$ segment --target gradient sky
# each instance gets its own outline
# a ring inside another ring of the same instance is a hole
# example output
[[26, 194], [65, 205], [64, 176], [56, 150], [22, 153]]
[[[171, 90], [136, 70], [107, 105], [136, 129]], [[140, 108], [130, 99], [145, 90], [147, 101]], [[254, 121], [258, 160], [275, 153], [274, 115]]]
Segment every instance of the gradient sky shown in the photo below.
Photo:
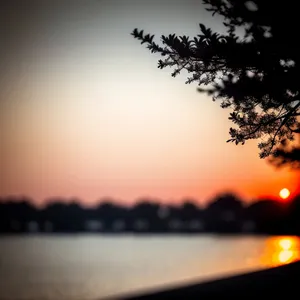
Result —
[[178, 203], [183, 197], [191, 197], [203, 202], [219, 192], [231, 190], [246, 198], [268, 195], [276, 196], [282, 187], [293, 189], [296, 176], [286, 170], [277, 170], [258, 157], [257, 141], [249, 142], [243, 146], [226, 143], [230, 123], [227, 119], [229, 111], [221, 109], [218, 104], [196, 91], [196, 85], [185, 85], [182, 77], [172, 78], [169, 70], [157, 70], [157, 56], [153, 55], [130, 36], [130, 32], [136, 27], [158, 35], [172, 33], [192, 35], [198, 33], [198, 23], [202, 22], [218, 30], [222, 30], [220, 21], [204, 11], [200, 0], [173, 1], [169, 0], [103, 0], [14, 1], [1, 1], [0, 18], [1, 47], [0, 52], [0, 195], [28, 195], [40, 203], [46, 198], [56, 196], [83, 198], [85, 204], [92, 204], [103, 196], [110, 196], [128, 203], [142, 196], [150, 196]]

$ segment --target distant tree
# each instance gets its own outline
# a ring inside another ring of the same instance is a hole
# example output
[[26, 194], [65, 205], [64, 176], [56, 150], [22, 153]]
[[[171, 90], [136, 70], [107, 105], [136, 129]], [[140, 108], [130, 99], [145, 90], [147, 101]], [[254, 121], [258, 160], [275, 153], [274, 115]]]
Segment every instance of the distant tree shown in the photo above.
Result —
[[16, 198], [14, 197], [10, 197], [6, 199], [0, 199], [0, 232], [8, 232], [12, 230], [11, 226], [12, 222], [19, 222], [18, 228], [14, 231], [21, 232], [26, 231], [26, 223], [32, 221], [37, 221], [39, 217], [39, 213], [37, 209], [32, 205], [33, 200], [25, 197], [20, 197]]
[[260, 158], [266, 158], [270, 155], [281, 160], [287, 157], [283, 164], [300, 160], [299, 154], [300, 150], [293, 151], [290, 158], [289, 153], [281, 150], [277, 152], [278, 146], [283, 147], [295, 138], [295, 134], [300, 133], [300, 123], [298, 119], [300, 112], [299, 92], [300, 88], [298, 77], [300, 69], [300, 44], [297, 38], [297, 28], [295, 24], [299, 14], [297, 1], [288, 0], [284, 2], [259, 0], [248, 1], [244, 0], [202, 0], [207, 10], [216, 15], [223, 17], [226, 34], [220, 34], [200, 23], [200, 32], [196, 37], [180, 36], [173, 34], [167, 36], [161, 35], [161, 43], [154, 42], [154, 35], [144, 34], [144, 30], [134, 29], [132, 35], [148, 48], [153, 53], [157, 53], [164, 57], [158, 61], [158, 68], [173, 67], [172, 77], [178, 76], [185, 69], [189, 74], [186, 83], [196, 82], [200, 86], [198, 90], [212, 96], [213, 100], [221, 100], [221, 108], [232, 108], [229, 118], [234, 124], [235, 128], [230, 128], [229, 133], [231, 137], [228, 141], [243, 144], [250, 139], [260, 139], [258, 146], [260, 150]]
[[180, 212], [182, 216], [183, 220], [188, 221], [195, 219], [200, 219], [200, 218], [202, 215], [202, 210], [197, 206], [193, 200], [185, 199], [184, 202], [180, 208]]
[[50, 199], [48, 205], [44, 209], [42, 213], [43, 217], [43, 221], [50, 221], [53, 225], [53, 230], [57, 232], [78, 232], [83, 230], [83, 226], [85, 218], [85, 212], [78, 203], [74, 202], [70, 203], [71, 204], [65, 203], [65, 199]]
[[289, 228], [288, 233], [291, 234], [300, 235], [300, 195], [296, 195], [291, 201], [289, 204], [288, 213], [289, 211]]
[[160, 206], [159, 204], [147, 199], [141, 199], [132, 207], [132, 211], [135, 218], [142, 218], [148, 220], [148, 221], [157, 219]]
[[73, 232], [78, 232], [83, 230], [84, 228], [84, 224], [87, 218], [86, 213], [85, 215], [85, 210], [79, 205], [80, 201], [75, 199], [67, 206], [66, 210], [67, 212], [68, 224], [69, 230]]
[[209, 204], [207, 208], [206, 215], [208, 226], [209, 229], [214, 231], [221, 232], [235, 232], [240, 230], [240, 222], [243, 216], [243, 205], [241, 200], [237, 196], [232, 193], [222, 193], [224, 194], [217, 195]]
[[208, 207], [208, 209], [215, 211], [219, 211], [223, 212], [228, 210], [229, 211], [237, 212], [238, 211], [242, 210], [243, 206], [242, 202], [237, 196], [232, 193], [222, 193], [224, 194], [217, 195], [210, 203]]
[[131, 208], [131, 222], [133, 223], [138, 220], [142, 220], [148, 223], [149, 225], [149, 231], [162, 231], [164, 227], [163, 225], [163, 221], [159, 219], [159, 211], [161, 206], [157, 203], [150, 199], [139, 199], [135, 205]]
[[120, 205], [116, 204], [114, 200], [109, 198], [105, 198], [100, 201], [101, 202], [96, 209], [95, 212], [96, 219], [98, 219], [102, 222], [104, 222], [104, 230], [107, 231], [111, 231], [113, 227], [113, 223], [118, 220], [126, 221], [128, 218], [128, 209]]
[[252, 204], [246, 208], [245, 217], [250, 220], [255, 221], [257, 228], [257, 232], [261, 233], [276, 234], [292, 234], [294, 229], [290, 227], [288, 216], [288, 206], [281, 202], [268, 199], [260, 199], [260, 200]]

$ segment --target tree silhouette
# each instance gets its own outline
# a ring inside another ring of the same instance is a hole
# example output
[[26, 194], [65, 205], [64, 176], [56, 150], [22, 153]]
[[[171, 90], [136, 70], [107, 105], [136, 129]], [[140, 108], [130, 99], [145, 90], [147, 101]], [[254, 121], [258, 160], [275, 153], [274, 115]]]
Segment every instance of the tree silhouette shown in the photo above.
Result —
[[299, 223], [300, 217], [299, 219], [300, 213], [300, 195], [296, 195], [292, 200], [289, 206], [289, 215], [290, 229], [293, 229], [289, 231], [292, 233], [290, 234], [294, 234], [299, 235], [300, 233], [300, 221]]
[[241, 200], [235, 195], [231, 193], [224, 193], [216, 196], [208, 206], [207, 209], [207, 221], [209, 229], [213, 231], [230, 232], [237, 232], [239, 227], [239, 223], [242, 217], [243, 205]]
[[294, 233], [292, 227], [289, 227], [289, 221], [287, 217], [288, 209], [286, 203], [284, 203], [272, 200], [265, 199], [261, 199], [261, 200], [254, 203], [249, 206], [246, 211], [246, 217], [250, 219], [255, 221], [257, 228], [257, 232], [264, 233], [272, 234], [276, 233], [279, 234]]
[[182, 219], [185, 221], [187, 220], [200, 219], [201, 215], [202, 217], [202, 212], [198, 206], [196, 206], [195, 201], [187, 199], [185, 199], [185, 201], [180, 208], [180, 214], [182, 215]]
[[115, 203], [112, 198], [103, 198], [100, 203], [96, 208], [95, 214], [96, 218], [97, 219], [103, 222], [104, 222], [104, 230], [107, 231], [112, 231], [114, 222], [119, 221], [117, 220], [126, 221], [128, 218], [128, 210], [124, 207]]
[[[184, 70], [189, 73], [186, 83], [196, 82], [200, 86], [198, 90], [212, 96], [213, 100], [221, 100], [221, 108], [232, 108], [229, 118], [235, 125], [229, 130], [230, 138], [227, 142], [232, 142], [244, 144], [248, 139], [259, 139], [260, 158], [265, 158], [269, 156], [276, 158], [284, 158], [287, 153], [278, 151], [279, 146], [283, 147], [295, 138], [295, 134], [300, 133], [300, 123], [297, 118], [300, 114], [299, 87], [297, 75], [299, 71], [300, 47], [294, 31], [294, 23], [298, 16], [297, 1], [288, 0], [284, 3], [273, 1], [256, 0], [252, 1], [238, 0], [202, 0], [206, 9], [216, 15], [223, 17], [226, 34], [220, 34], [207, 27], [203, 24], [199, 24], [200, 32], [196, 37], [180, 36], [173, 34], [167, 36], [161, 35], [161, 43], [154, 42], [154, 35], [144, 34], [144, 30], [134, 29], [132, 35], [146, 45], [151, 52], [160, 54], [163, 58], [158, 61], [158, 68], [174, 67], [172, 76], [176, 76]], [[297, 152], [296, 160], [300, 160]]]
[[216, 195], [212, 198], [207, 207], [201, 208], [197, 205], [196, 199], [185, 199], [181, 205], [167, 205], [161, 200], [142, 198], [132, 206], [123, 206], [115, 200], [110, 198], [102, 198], [98, 204], [89, 208], [80, 206], [80, 201], [76, 199], [67, 202], [65, 198], [52, 198], [47, 200], [47, 205], [41, 208], [36, 207], [32, 199], [24, 197], [14, 197], [0, 198], [0, 235], [11, 234], [25, 234], [35, 232], [48, 233], [81, 233], [85, 232], [153, 234], [214, 232], [215, 233], [238, 233], [245, 232], [261, 234], [290, 235], [300, 235], [300, 194], [296, 195], [291, 201], [285, 203], [268, 199], [257, 199], [250, 205], [246, 206], [241, 199], [234, 194], [229, 192]]

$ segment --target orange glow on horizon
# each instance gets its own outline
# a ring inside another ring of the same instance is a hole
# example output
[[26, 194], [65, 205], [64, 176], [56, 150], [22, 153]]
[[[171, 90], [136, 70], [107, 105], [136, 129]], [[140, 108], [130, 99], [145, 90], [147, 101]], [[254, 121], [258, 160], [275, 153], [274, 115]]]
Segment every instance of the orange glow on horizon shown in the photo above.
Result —
[[[83, 206], [94, 206], [104, 197], [110, 197], [125, 205], [134, 204], [138, 199], [146, 197], [161, 199], [164, 203], [180, 204], [184, 198], [193, 198], [201, 205], [205, 205], [217, 194], [231, 190], [247, 203], [262, 199], [279, 199], [278, 193], [281, 188], [288, 187], [292, 195], [297, 194], [293, 187], [298, 185], [298, 174], [288, 169], [277, 170], [266, 161], [259, 158], [257, 145], [260, 140], [250, 140], [242, 147], [226, 142], [232, 124], [228, 117], [228, 111], [223, 109], [207, 95], [197, 93], [195, 85], [185, 85], [183, 77], [177, 80], [155, 68], [156, 60], [128, 34], [138, 24], [144, 24], [151, 32], [169, 31], [166, 27], [166, 16], [169, 12], [168, 5], [151, 4], [151, 9], [145, 9], [142, 1], [120, 1], [122, 9], [115, 9], [114, 1], [89, 1], [87, 5], [80, 1], [70, 9], [59, 0], [51, 5], [51, 17], [39, 18], [44, 14], [48, 15], [48, 6], [39, 5], [37, 9], [19, 10], [17, 15], [13, 6], [9, 6], [12, 15], [4, 39], [12, 42], [2, 43], [3, 53], [9, 53], [5, 65], [5, 78], [1, 79], [0, 104], [0, 198], [27, 196], [38, 206], [44, 206], [49, 198], [58, 197], [65, 199], [76, 197]], [[183, 1], [175, 1], [171, 26], [190, 35], [196, 34], [199, 17], [199, 1], [190, 0], [188, 5]], [[213, 22], [216, 32], [223, 27], [222, 23]], [[119, 56], [119, 44], [116, 40], [120, 41], [125, 50]], [[122, 77], [116, 89], [116, 74]], [[200, 9], [200, 13], [210, 16], [206, 11]], [[25, 68], [18, 62], [27, 62]], [[53, 23], [52, 18], [56, 20], [56, 13], [59, 21]], [[74, 20], [80, 20], [79, 28]], [[13, 46], [19, 51], [11, 51]]]
[[266, 241], [266, 247], [265, 252], [262, 257], [262, 261], [263, 265], [265, 265], [269, 267], [273, 267], [294, 262], [300, 260], [300, 242], [299, 238], [295, 237], [272, 237]]

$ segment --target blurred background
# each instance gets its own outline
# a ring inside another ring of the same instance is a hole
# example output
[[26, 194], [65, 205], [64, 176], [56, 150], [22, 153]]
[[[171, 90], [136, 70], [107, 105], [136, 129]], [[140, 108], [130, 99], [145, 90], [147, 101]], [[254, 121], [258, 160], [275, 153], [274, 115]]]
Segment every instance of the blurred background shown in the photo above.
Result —
[[258, 157], [257, 141], [250, 141], [241, 147], [226, 143], [229, 126], [228, 113], [208, 97], [196, 91], [196, 86], [185, 84], [181, 77], [172, 78], [168, 71], [157, 71], [157, 55], [150, 55], [130, 34], [136, 26], [157, 34], [198, 35], [199, 21], [220, 32], [224, 32], [221, 19], [211, 17], [199, 0], [125, 0], [49, 1], [27, 0], [1, 1], [0, 18], [1, 47], [0, 52], [0, 270], [0, 299], [94, 299], [125, 292], [274, 266], [291, 262], [299, 259], [300, 206], [299, 171], [282, 168], [278, 169]]

